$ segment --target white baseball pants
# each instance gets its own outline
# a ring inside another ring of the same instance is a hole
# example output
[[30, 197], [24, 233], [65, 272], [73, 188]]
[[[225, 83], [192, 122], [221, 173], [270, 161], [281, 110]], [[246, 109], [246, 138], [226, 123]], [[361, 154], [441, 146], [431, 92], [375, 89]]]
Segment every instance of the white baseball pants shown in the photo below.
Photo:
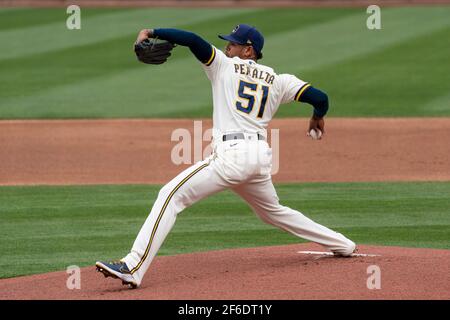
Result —
[[121, 260], [126, 263], [138, 285], [142, 282], [143, 277], [166, 237], [174, 225], [177, 215], [185, 208], [206, 197], [229, 188], [243, 198], [252, 208], [255, 213], [265, 222], [273, 225], [304, 239], [321, 244], [333, 252], [344, 255], [350, 255], [355, 250], [355, 243], [344, 236], [317, 223], [306, 217], [300, 212], [279, 204], [279, 199], [272, 183], [270, 172], [272, 159], [271, 150], [267, 142], [263, 140], [258, 140], [255, 134], [246, 134], [246, 139], [214, 142], [214, 153], [206, 159], [195, 164], [182, 172], [161, 189], [149, 215], [139, 233], [129, 254]]

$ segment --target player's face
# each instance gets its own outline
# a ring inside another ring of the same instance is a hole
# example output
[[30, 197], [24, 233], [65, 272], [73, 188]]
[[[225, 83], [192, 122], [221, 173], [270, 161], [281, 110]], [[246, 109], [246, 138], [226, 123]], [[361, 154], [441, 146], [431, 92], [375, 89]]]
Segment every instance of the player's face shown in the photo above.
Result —
[[236, 57], [237, 56], [242, 58], [242, 55], [248, 46], [242, 45], [236, 43], [230, 42], [229, 41], [227, 45], [225, 48], [225, 55], [230, 58]]

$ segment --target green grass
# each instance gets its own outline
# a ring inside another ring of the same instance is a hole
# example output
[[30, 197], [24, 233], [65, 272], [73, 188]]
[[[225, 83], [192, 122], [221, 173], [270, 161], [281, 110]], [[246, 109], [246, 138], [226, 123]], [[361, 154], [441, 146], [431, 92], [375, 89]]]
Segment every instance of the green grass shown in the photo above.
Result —
[[[200, 67], [187, 48], [178, 47], [168, 63], [161, 66], [146, 66], [137, 62], [131, 48], [138, 30], [144, 27], [174, 27], [194, 31], [220, 48], [226, 44], [216, 37], [220, 33], [227, 33], [237, 24], [243, 22], [256, 25], [266, 37], [263, 63], [272, 66], [279, 73], [292, 73], [327, 92], [331, 103], [330, 116], [450, 116], [450, 47], [445, 39], [450, 38], [450, 7], [382, 8], [382, 30], [371, 31], [366, 28], [367, 13], [359, 8], [239, 9], [171, 9], [167, 8], [129, 9], [82, 9], [82, 30], [68, 31], [65, 26], [66, 9], [0, 9], [0, 41], [7, 50], [0, 50], [0, 119], [31, 118], [64, 118], [211, 117], [211, 91], [209, 82]], [[310, 116], [311, 106], [294, 104], [281, 107], [277, 117]]]
[[[64, 23], [68, 16], [66, 12], [65, 8], [44, 8], [46, 9], [38, 8], [31, 9], [23, 8], [12, 8], [5, 10], [5, 8], [0, 8], [0, 30], [2, 31], [43, 26], [47, 24], [59, 24]], [[91, 10], [82, 10], [82, 18], [90, 18], [95, 16], [113, 13], [118, 11], [117, 9], [109, 8], [102, 8], [101, 10], [95, 9]], [[119, 9], [123, 14], [131, 9]]]
[[[129, 250], [156, 197], [159, 187], [147, 185], [129, 185], [115, 186], [102, 185], [98, 186], [68, 186], [0, 187], [0, 278], [65, 269], [69, 265], [89, 266], [99, 259], [115, 259], [123, 257]], [[450, 249], [450, 183], [431, 182], [381, 183], [285, 184], [276, 186], [282, 204], [295, 208], [314, 220], [344, 234], [359, 244], [369, 244]], [[224, 192], [201, 201], [180, 214], [174, 227], [159, 252], [160, 256], [165, 255], [230, 248], [289, 244], [303, 242], [301, 239], [261, 222], [243, 201], [231, 192]]]

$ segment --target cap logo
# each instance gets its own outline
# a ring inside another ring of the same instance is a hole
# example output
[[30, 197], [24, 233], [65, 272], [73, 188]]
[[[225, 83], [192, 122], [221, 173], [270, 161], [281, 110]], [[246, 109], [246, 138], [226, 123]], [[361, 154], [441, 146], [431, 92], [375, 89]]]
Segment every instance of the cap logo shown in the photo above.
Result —
[[239, 29], [239, 25], [238, 25], [232, 30], [232, 33], [238, 32], [236, 31]]

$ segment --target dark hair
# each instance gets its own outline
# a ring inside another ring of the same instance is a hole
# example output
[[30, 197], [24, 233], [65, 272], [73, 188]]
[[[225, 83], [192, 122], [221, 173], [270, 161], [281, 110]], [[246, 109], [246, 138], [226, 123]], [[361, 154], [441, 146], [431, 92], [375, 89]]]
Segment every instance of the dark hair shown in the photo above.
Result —
[[258, 53], [256, 49], [252, 46], [254, 45], [246, 44], [246, 46], [252, 47], [254, 52], [256, 56], [256, 59], [259, 60], [263, 58], [263, 56], [262, 52], [260, 52]]

